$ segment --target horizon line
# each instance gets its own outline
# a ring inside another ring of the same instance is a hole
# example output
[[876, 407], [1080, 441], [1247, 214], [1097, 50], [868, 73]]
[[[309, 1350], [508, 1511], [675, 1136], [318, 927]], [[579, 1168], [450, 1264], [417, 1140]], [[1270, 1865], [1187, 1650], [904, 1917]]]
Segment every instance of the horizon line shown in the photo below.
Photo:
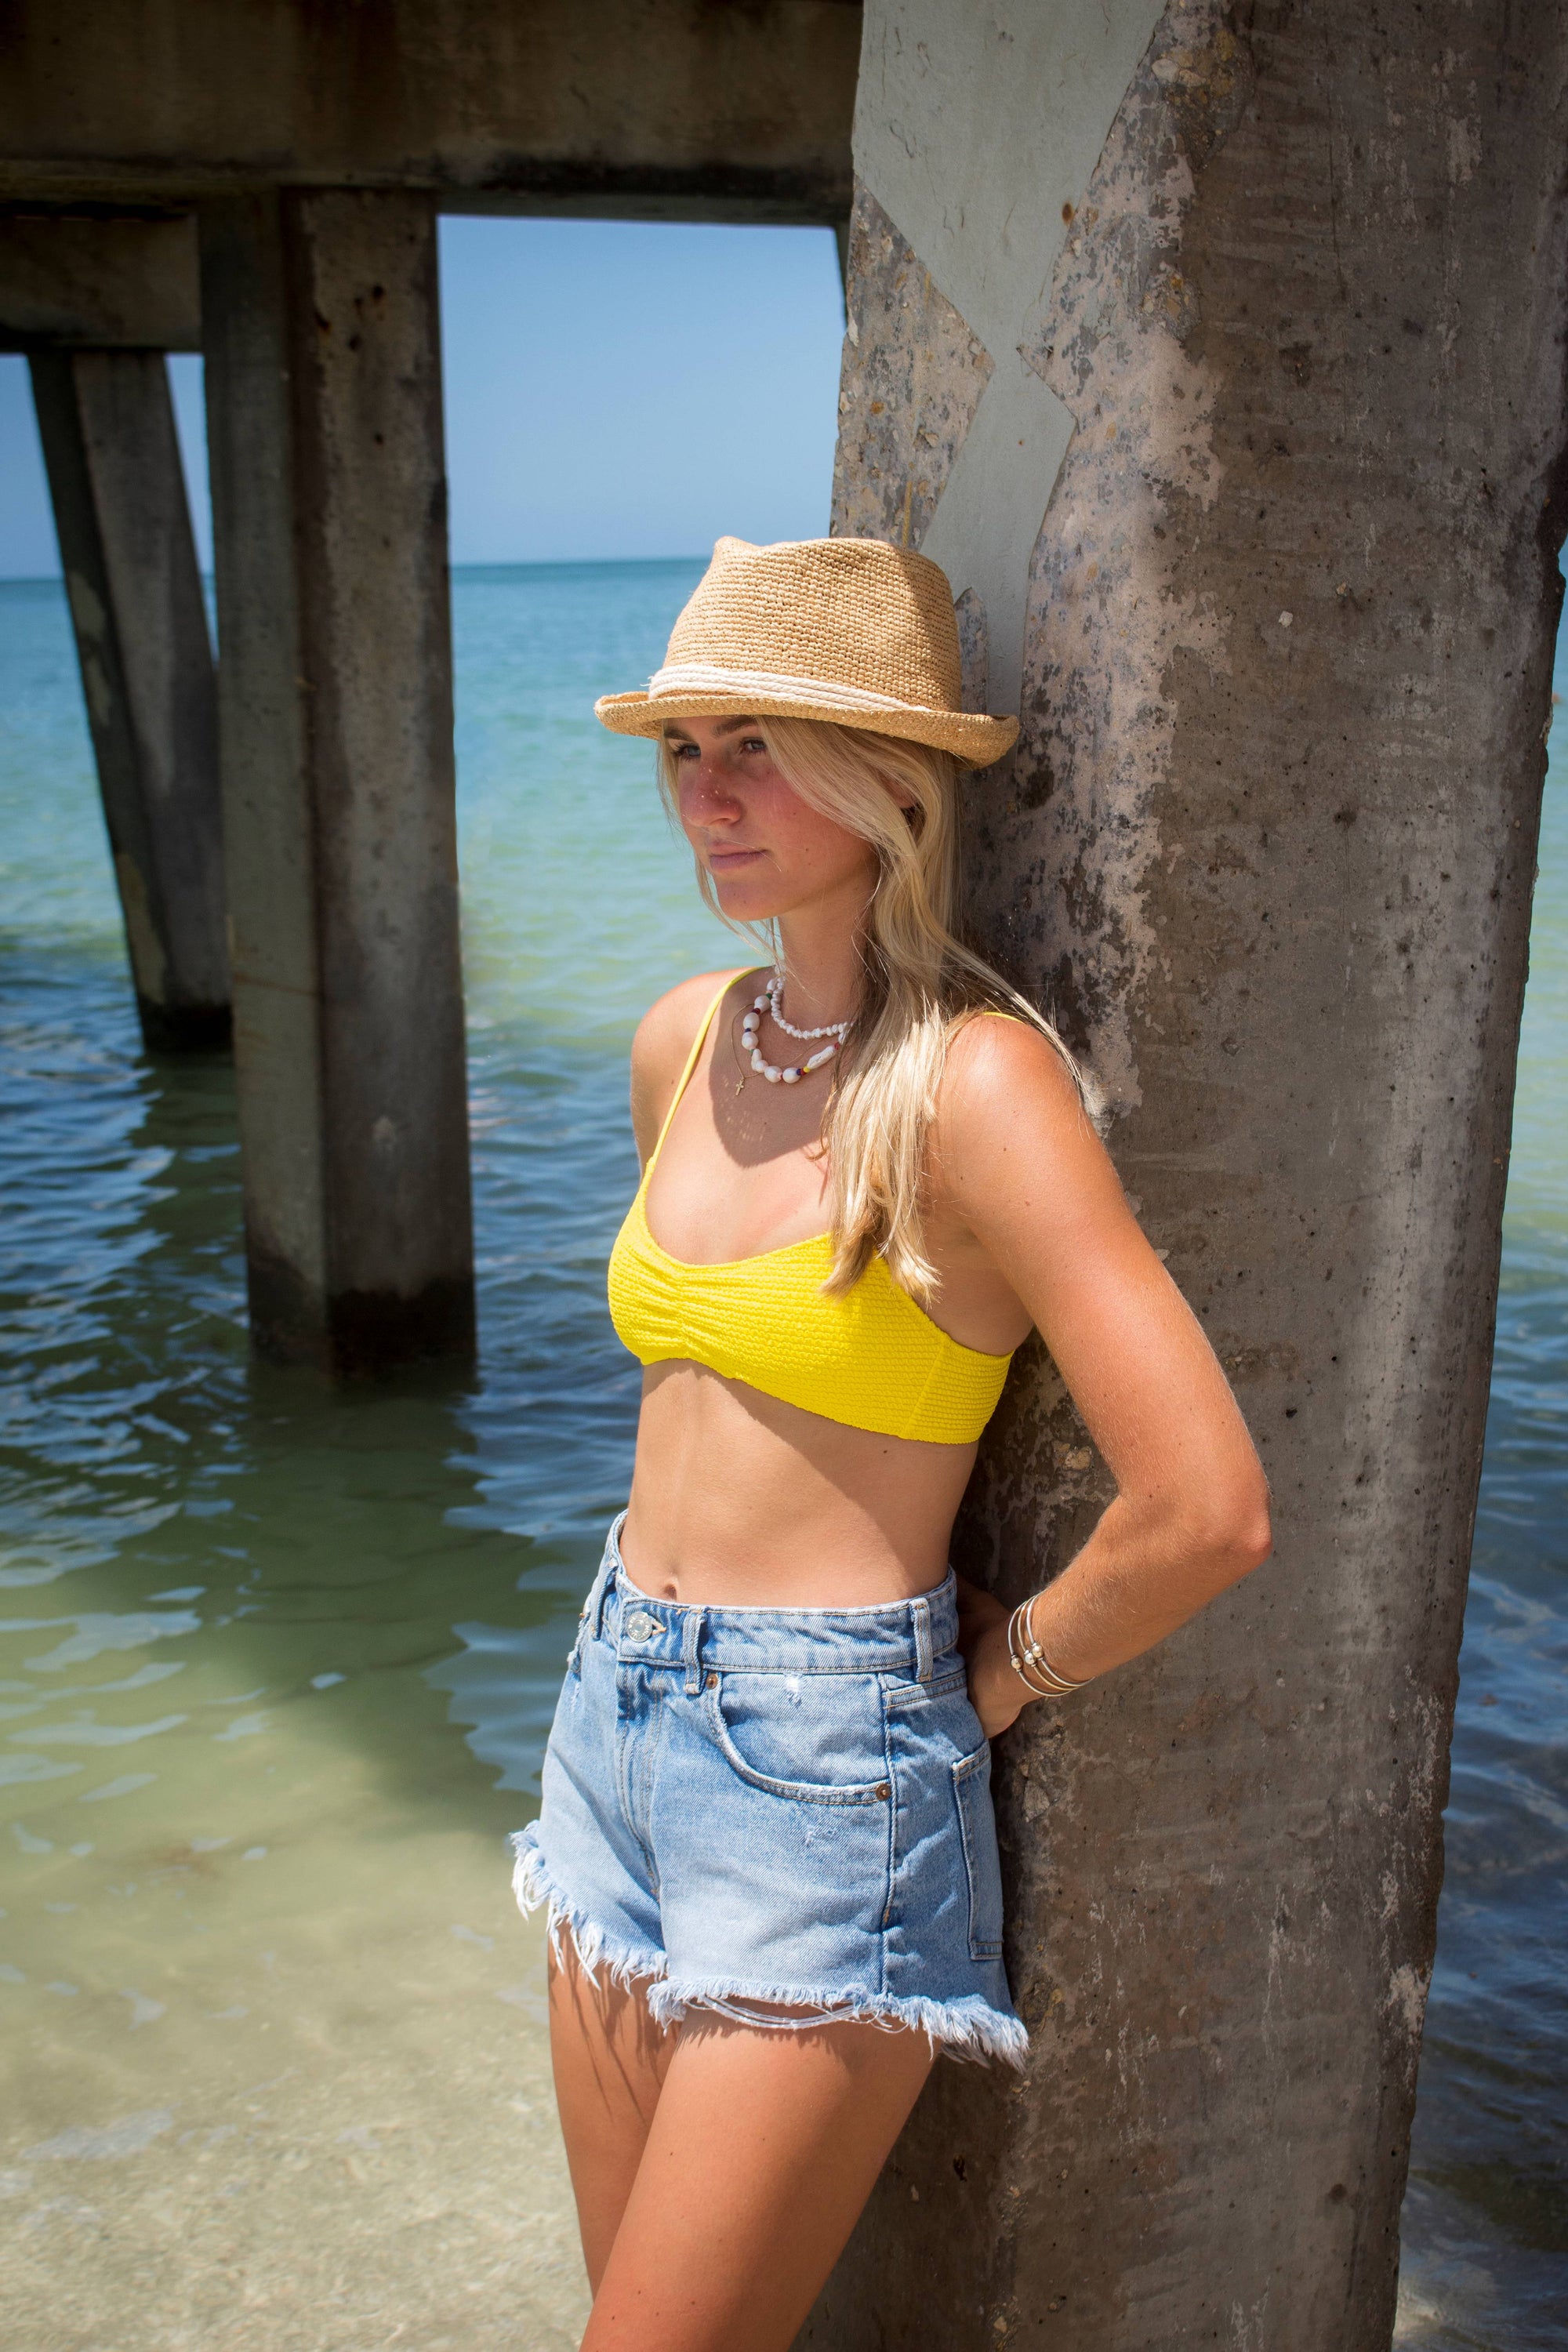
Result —
[[[449, 573], [482, 572], [546, 570], [695, 562], [705, 563], [710, 560], [710, 552], [613, 557], [479, 559], [449, 562]], [[64, 588], [64, 572], [62, 569], [42, 573], [8, 574], [0, 572], [0, 587], [17, 585], [57, 585]], [[202, 568], [200, 576], [205, 583], [211, 583], [214, 575], [210, 568]]]

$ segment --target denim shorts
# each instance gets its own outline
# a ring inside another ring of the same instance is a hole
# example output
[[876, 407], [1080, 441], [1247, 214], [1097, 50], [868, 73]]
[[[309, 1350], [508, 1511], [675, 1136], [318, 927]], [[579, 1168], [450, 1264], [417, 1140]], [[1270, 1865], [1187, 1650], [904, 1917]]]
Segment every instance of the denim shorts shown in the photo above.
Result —
[[654, 1599], [633, 1584], [619, 1558], [617, 1519], [584, 1611], [544, 1758], [541, 1817], [515, 1838], [517, 1896], [525, 1911], [548, 1904], [552, 1948], [569, 1933], [581, 1966], [637, 1990], [657, 2022], [671, 2024], [695, 2010], [787, 2031], [848, 2017], [919, 2029], [953, 2054], [1024, 2063], [1028, 2042], [1012, 2004], [1002, 1958], [1002, 1898], [986, 1741], [966, 1693], [952, 1578], [911, 1601], [855, 1609], [717, 1608]]

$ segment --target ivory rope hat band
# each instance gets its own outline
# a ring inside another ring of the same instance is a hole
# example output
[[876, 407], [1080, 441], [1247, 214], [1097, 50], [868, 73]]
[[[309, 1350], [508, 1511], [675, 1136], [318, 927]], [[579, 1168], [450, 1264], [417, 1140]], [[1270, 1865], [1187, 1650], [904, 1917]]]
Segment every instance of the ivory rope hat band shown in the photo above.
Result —
[[644, 690], [600, 698], [595, 715], [615, 732], [658, 739], [667, 719], [690, 716], [786, 716], [834, 722], [934, 745], [971, 768], [988, 765], [1010, 747], [1017, 734], [1017, 719], [966, 713], [962, 709], [959, 644], [950, 584], [940, 566], [917, 552], [872, 540], [829, 539], [759, 547], [731, 537], [718, 541], [709, 569], [677, 621], [663, 665]]

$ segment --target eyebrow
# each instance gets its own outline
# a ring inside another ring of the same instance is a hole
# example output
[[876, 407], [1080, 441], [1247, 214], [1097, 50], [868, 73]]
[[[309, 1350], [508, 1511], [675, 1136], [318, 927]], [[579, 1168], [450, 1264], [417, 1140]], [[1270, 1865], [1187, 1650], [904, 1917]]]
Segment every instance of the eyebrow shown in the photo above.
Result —
[[[731, 718], [721, 719], [717, 721], [717, 731], [726, 735], [756, 726], [757, 720], [754, 716], [744, 715]], [[676, 720], [666, 721], [665, 731], [667, 738], [678, 736], [686, 740], [695, 740]]]

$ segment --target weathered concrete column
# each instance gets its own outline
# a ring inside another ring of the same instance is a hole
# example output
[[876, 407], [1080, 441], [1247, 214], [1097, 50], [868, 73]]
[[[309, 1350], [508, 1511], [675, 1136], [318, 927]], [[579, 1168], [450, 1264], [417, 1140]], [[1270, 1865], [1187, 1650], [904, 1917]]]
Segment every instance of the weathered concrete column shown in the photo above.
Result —
[[143, 1038], [151, 1050], [208, 1048], [226, 1042], [229, 1025], [213, 660], [163, 352], [159, 351], [58, 350], [31, 354], [32, 382]]
[[[858, 176], [836, 528], [921, 542], [948, 565], [999, 709], [1022, 673], [1023, 744], [967, 801], [976, 931], [1049, 1004], [1107, 1085], [1117, 1164], [1234, 1380], [1275, 1486], [1276, 1560], [1157, 1654], [1060, 1708], [1035, 1709], [997, 1748], [1012, 1975], [1035, 2048], [1023, 2086], [941, 2067], [802, 2342], [840, 2352], [967, 2352], [1014, 2343], [1090, 2352], [1376, 2352], [1392, 2334], [1400, 2204], [1441, 1866], [1440, 1818], [1483, 1421], [1565, 503], [1564, 17], [1536, 0], [1222, 5], [868, 0], [856, 139]], [[1066, 1562], [1108, 1489], [1047, 1360], [1022, 1362], [976, 1477], [960, 1559], [1009, 1601]]]
[[264, 1353], [347, 1373], [472, 1350], [472, 1253], [455, 830], [450, 647], [434, 208], [421, 194], [325, 191], [217, 201], [202, 212], [202, 290], [220, 640], [220, 735], [234, 974], [235, 1031], [253, 1338]]

